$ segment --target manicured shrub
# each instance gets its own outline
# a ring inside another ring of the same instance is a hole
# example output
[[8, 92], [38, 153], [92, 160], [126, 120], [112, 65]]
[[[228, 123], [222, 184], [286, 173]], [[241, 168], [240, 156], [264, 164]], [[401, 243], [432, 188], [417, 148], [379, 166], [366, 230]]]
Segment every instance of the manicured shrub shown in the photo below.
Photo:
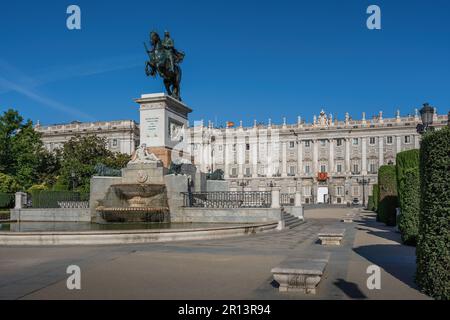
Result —
[[412, 149], [414, 150], [409, 150], [398, 153], [396, 157], [396, 170], [397, 184], [398, 196], [400, 208], [402, 208], [402, 202], [404, 179], [405, 171], [411, 168], [419, 168], [419, 149]]
[[400, 230], [403, 242], [408, 245], [416, 245], [418, 233], [420, 202], [420, 189], [419, 168], [410, 168], [403, 172], [402, 184], [401, 191], [402, 189], [402, 195], [400, 199], [400, 203], [401, 213], [399, 217], [398, 225]]
[[436, 299], [449, 300], [450, 296], [450, 181], [450, 128], [446, 127], [438, 131], [426, 133], [422, 139], [420, 154], [420, 186], [421, 192], [419, 222], [419, 233], [416, 251], [417, 261], [416, 281], [423, 292]]
[[367, 210], [369, 210], [373, 211], [374, 209], [374, 201], [373, 196], [369, 196], [368, 199]]
[[14, 205], [14, 194], [8, 193], [4, 193], [0, 192], [0, 209], [12, 208]]
[[385, 165], [380, 167], [378, 175], [379, 195], [379, 202], [377, 218], [378, 221], [383, 222], [390, 226], [396, 226], [396, 209], [398, 205], [397, 190], [396, 171], [395, 166], [391, 165]]
[[419, 149], [414, 149], [412, 150], [404, 151], [397, 154], [396, 161], [397, 188], [399, 205], [401, 214], [399, 218], [399, 229], [402, 235], [402, 239], [405, 244], [412, 245], [416, 244], [418, 229], [418, 220], [420, 196], [419, 177]]
[[377, 212], [378, 211], [379, 199], [379, 188], [378, 184], [374, 184], [373, 187], [372, 194], [373, 192], [373, 203], [374, 207], [373, 211]]

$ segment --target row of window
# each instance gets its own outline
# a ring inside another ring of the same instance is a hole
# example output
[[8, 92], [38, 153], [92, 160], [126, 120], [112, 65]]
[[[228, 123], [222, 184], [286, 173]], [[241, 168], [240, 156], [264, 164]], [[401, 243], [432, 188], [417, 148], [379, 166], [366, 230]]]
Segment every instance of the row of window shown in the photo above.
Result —
[[[406, 144], [410, 144], [413, 138], [409, 135], [403, 137], [403, 142]], [[394, 138], [393, 136], [386, 136], [386, 144], [393, 144]], [[357, 146], [360, 144], [360, 138], [352, 138], [352, 145]], [[369, 145], [376, 145], [376, 137], [369, 137]], [[344, 139], [339, 137], [336, 141], [336, 146], [342, 146]], [[311, 142], [312, 141], [308, 140], [303, 141], [305, 148], [311, 148]], [[289, 148], [294, 150], [297, 141], [289, 141]], [[325, 139], [320, 139], [319, 142], [322, 147], [326, 146], [327, 140]], [[245, 146], [245, 150], [250, 151], [250, 144], [246, 142]], [[233, 143], [232, 147], [232, 151], [235, 152], [237, 151], [237, 145]], [[193, 144], [193, 150], [198, 150], [198, 144]], [[219, 151], [223, 151], [223, 145], [219, 144], [218, 147]]]
[[[368, 164], [369, 169], [369, 173], [373, 174], [377, 173], [378, 169], [378, 162], [373, 161]], [[360, 163], [354, 162], [351, 166], [351, 172], [354, 174], [360, 174]], [[297, 173], [297, 166], [292, 165], [288, 167], [288, 172], [286, 173], [290, 176], [295, 176]], [[312, 169], [310, 164], [306, 164], [304, 167], [304, 173], [308, 175], [312, 173]], [[343, 164], [338, 163], [336, 166], [336, 173], [343, 173]], [[258, 170], [258, 175], [266, 175], [265, 166], [260, 166]], [[235, 167], [231, 169], [231, 176], [237, 176], [238, 172], [238, 168]], [[245, 171], [245, 176], [251, 176], [251, 168], [246, 166]], [[320, 165], [320, 172], [328, 172], [326, 165]]]

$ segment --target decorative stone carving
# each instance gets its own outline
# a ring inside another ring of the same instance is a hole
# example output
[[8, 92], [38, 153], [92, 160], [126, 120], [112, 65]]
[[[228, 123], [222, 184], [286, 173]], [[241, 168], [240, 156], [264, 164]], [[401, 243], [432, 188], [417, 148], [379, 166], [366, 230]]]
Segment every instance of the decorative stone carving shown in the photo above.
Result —
[[133, 156], [129, 164], [152, 163], [157, 163], [161, 161], [152, 153], [149, 153], [147, 149], [146, 144], [143, 144], [139, 147], [138, 147]]

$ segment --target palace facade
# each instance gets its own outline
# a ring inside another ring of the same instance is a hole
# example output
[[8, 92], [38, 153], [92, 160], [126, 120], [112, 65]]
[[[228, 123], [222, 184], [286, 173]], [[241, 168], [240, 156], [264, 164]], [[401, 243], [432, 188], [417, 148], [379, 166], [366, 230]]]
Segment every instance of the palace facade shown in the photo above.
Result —
[[139, 143], [139, 137], [140, 133], [138, 124], [132, 120], [120, 120], [118, 121], [88, 122], [84, 123], [76, 121], [66, 124], [58, 124], [46, 126], [36, 125], [35, 130], [41, 133], [43, 142], [47, 150], [52, 151], [63, 146], [65, 142], [69, 141], [73, 137], [77, 135], [81, 136], [86, 135], [96, 135], [106, 139], [108, 149], [114, 152], [118, 152], [132, 155]]
[[[399, 110], [395, 118], [384, 119], [381, 111], [376, 117], [367, 120], [364, 112], [361, 120], [354, 120], [346, 113], [345, 120], [340, 121], [322, 111], [318, 117], [314, 116], [314, 123], [304, 123], [299, 116], [297, 124], [287, 124], [285, 119], [283, 125], [274, 125], [269, 121], [268, 125], [259, 125], [255, 122], [253, 127], [243, 127], [242, 123], [236, 128], [215, 129], [211, 123], [207, 126], [200, 124], [189, 129], [189, 145], [196, 164], [205, 172], [221, 169], [225, 172], [225, 179], [230, 181], [230, 191], [268, 191], [275, 187], [281, 188], [281, 193], [288, 197], [287, 201], [294, 201], [294, 193], [300, 190], [303, 203], [321, 203], [344, 204], [354, 201], [364, 203], [372, 192], [373, 185], [377, 183], [378, 170], [381, 165], [395, 164], [396, 154], [402, 151], [419, 148], [420, 136], [416, 131], [416, 127], [421, 121], [417, 111], [411, 116], [401, 117]], [[448, 124], [448, 116], [435, 114], [433, 126], [437, 129]]]
[[[217, 169], [223, 170], [231, 191], [269, 191], [274, 187], [280, 188], [285, 201], [293, 201], [295, 192], [300, 191], [303, 203], [321, 203], [344, 204], [354, 201], [366, 202], [377, 179], [378, 170], [381, 165], [395, 164], [396, 154], [402, 151], [419, 148], [420, 136], [416, 131], [417, 124], [421, 122], [417, 109], [414, 115], [401, 116], [398, 111], [395, 118], [383, 118], [382, 112], [368, 120], [363, 112], [361, 120], [353, 120], [347, 113], [344, 120], [333, 119], [332, 115], [328, 115], [322, 110], [312, 123], [306, 123], [299, 117], [296, 124], [287, 124], [285, 118], [282, 125], [271, 124], [263, 125], [256, 123], [251, 127], [244, 127], [241, 122], [237, 127], [217, 128], [211, 123], [205, 126], [203, 121], [184, 129], [179, 149], [190, 154], [193, 161], [202, 172], [211, 172]], [[49, 151], [59, 148], [74, 135], [95, 134], [108, 140], [108, 148], [112, 151], [132, 154], [139, 143], [139, 125], [131, 120], [118, 121], [85, 123], [75, 122], [68, 124], [45, 126], [36, 125], [36, 130], [42, 133], [44, 144]], [[439, 115], [435, 112], [433, 126], [437, 129], [447, 125], [448, 115]]]

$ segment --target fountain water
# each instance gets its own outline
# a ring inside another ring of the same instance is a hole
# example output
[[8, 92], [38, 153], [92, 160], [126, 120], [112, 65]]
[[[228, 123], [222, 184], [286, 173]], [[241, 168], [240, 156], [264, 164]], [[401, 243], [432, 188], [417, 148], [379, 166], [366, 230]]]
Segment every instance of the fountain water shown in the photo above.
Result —
[[97, 210], [105, 221], [110, 222], [170, 222], [169, 211], [167, 200], [166, 187], [161, 184], [116, 184], [110, 186], [105, 198], [97, 208]]

